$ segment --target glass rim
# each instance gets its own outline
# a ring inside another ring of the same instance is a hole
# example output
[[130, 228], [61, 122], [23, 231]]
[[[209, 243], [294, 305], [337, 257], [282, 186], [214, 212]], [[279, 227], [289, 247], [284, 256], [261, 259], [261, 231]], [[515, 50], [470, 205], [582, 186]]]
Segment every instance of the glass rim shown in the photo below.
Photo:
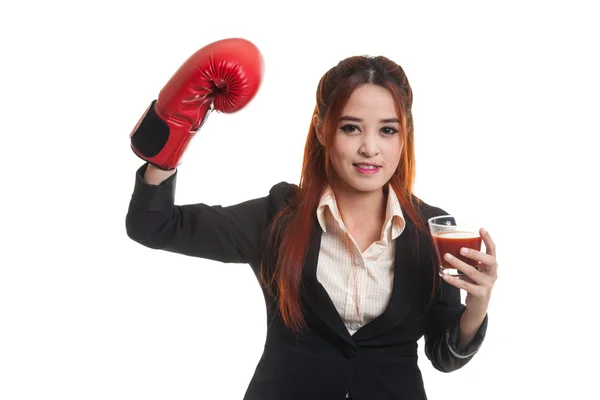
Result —
[[452, 215], [446, 214], [448, 215], [441, 215], [432, 217], [427, 220], [428, 221], [428, 225], [432, 226], [445, 227], [451, 226], [455, 227], [459, 227], [470, 228], [469, 230], [471, 230], [476, 229], [473, 231], [475, 232], [479, 232], [479, 228], [475, 229], [475, 226], [474, 224], [461, 224], [451, 225], [436, 223], [432, 222], [432, 220], [450, 217], [455, 219], [456, 218]]

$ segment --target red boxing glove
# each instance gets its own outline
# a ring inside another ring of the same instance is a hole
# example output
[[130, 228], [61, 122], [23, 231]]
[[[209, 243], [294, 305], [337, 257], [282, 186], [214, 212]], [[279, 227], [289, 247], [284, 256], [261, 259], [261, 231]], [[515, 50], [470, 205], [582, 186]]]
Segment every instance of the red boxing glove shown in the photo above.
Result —
[[180, 164], [180, 160], [190, 141], [204, 123], [210, 112], [214, 110], [224, 113], [233, 113], [244, 107], [254, 98], [262, 81], [263, 69], [263, 58], [257, 47], [249, 41], [239, 38], [229, 38], [212, 43], [200, 49], [187, 59], [161, 90], [157, 99], [153, 101], [144, 113], [130, 134], [131, 147], [135, 154], [144, 160], [164, 170], [173, 170]]

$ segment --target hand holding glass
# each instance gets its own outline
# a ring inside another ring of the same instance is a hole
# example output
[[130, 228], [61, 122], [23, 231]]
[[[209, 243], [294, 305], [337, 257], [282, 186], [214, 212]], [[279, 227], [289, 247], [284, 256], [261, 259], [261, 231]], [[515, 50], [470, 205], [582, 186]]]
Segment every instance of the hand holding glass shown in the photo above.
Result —
[[474, 267], [478, 267], [478, 262], [460, 254], [460, 249], [464, 247], [481, 251], [482, 238], [479, 233], [479, 229], [469, 225], [457, 225], [454, 217], [450, 215], [444, 215], [431, 218], [428, 221], [430, 232], [432, 236], [436, 251], [438, 262], [441, 272], [454, 276], [460, 276], [465, 274], [446, 261], [444, 255], [448, 253], [460, 260]]

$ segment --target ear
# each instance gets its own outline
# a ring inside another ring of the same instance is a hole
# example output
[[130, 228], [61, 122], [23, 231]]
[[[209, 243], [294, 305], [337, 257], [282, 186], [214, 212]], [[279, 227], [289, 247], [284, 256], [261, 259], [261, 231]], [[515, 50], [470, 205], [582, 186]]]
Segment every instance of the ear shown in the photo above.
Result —
[[313, 119], [312, 121], [315, 128], [317, 138], [321, 145], [324, 146], [325, 144], [324, 145], [325, 142], [321, 124], [319, 118], [317, 114], [313, 114]]

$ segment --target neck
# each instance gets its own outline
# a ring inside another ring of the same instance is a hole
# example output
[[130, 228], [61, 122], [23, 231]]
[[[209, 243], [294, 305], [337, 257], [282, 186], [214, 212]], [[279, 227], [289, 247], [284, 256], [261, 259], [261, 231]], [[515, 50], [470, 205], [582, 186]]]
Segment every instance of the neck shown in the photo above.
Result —
[[381, 227], [385, 218], [387, 197], [383, 189], [370, 192], [362, 192], [354, 190], [340, 187], [338, 193], [336, 193], [336, 200], [341, 214], [348, 228], [357, 227], [374, 224]]

